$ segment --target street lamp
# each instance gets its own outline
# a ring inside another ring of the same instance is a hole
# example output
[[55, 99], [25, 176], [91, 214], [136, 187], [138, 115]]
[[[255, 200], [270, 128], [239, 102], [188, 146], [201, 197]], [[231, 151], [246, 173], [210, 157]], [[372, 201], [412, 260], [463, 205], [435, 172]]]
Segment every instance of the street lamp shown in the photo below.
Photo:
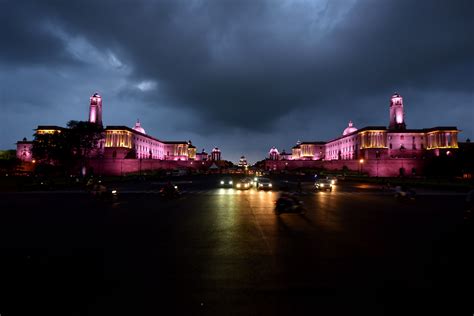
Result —
[[360, 159], [359, 161], [360, 165], [359, 172], [361, 175], [362, 171], [362, 166], [364, 162], [364, 159]]

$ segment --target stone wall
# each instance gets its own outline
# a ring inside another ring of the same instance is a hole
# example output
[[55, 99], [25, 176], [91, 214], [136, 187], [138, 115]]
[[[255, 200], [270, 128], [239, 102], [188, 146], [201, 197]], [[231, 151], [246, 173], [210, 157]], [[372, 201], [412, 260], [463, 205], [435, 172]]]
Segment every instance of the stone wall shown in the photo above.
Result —
[[187, 169], [196, 169], [194, 170], [203, 169], [208, 170], [209, 166], [214, 162], [210, 161], [170, 161], [151, 159], [109, 159], [105, 158], [103, 159], [91, 159], [88, 164], [89, 168], [92, 168], [93, 173], [99, 175], [113, 175], [118, 176], [133, 173], [143, 173], [160, 170]]
[[329, 170], [338, 170], [342, 172], [343, 168], [346, 167], [350, 170], [367, 174], [370, 176], [391, 177], [395, 177], [400, 175], [400, 169], [403, 169], [404, 175], [408, 176], [415, 175], [422, 175], [424, 171], [424, 167], [425, 161], [418, 159], [386, 159], [382, 160], [366, 160], [362, 163], [357, 160], [342, 160], [320, 161], [302, 161], [304, 160], [277, 161], [269, 160], [265, 161], [265, 170], [293, 170], [299, 168], [305, 169], [318, 168]]

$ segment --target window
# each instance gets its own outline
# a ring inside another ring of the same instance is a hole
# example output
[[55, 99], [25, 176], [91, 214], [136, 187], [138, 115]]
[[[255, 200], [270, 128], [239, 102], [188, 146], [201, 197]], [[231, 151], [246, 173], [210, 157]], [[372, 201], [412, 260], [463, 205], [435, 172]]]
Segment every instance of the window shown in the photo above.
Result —
[[392, 143], [390, 143], [389, 146], [390, 149], [392, 149]]

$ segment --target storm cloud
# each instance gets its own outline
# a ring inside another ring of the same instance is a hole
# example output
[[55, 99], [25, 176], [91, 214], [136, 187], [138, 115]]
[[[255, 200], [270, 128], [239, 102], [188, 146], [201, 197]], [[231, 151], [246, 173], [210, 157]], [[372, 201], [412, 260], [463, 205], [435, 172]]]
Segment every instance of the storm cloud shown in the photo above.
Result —
[[470, 15], [474, 8], [473, 1], [394, 1], [347, 0], [335, 1], [55, 1], [0, 1], [1, 35], [0, 66], [0, 102], [3, 114], [1, 147], [10, 148], [15, 141], [31, 134], [37, 124], [65, 124], [69, 119], [86, 119], [88, 97], [97, 90], [104, 97], [104, 120], [106, 124], [132, 125], [138, 116], [149, 134], [162, 139], [191, 139], [200, 148], [222, 147], [224, 158], [236, 162], [242, 153], [252, 162], [263, 158], [270, 146], [289, 149], [297, 139], [328, 140], [339, 136], [350, 119], [358, 126], [388, 124], [388, 99], [395, 90], [404, 95], [408, 128], [454, 125], [462, 130], [461, 140], [474, 135], [474, 35], [474, 21]]

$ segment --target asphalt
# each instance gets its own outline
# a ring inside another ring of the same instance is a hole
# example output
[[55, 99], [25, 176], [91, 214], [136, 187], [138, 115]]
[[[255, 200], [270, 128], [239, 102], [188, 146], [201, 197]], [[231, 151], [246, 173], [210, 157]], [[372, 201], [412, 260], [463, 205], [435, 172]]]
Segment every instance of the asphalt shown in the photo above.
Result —
[[118, 187], [120, 197], [115, 201], [93, 199], [83, 191], [73, 190], [0, 193], [0, 288], [3, 294], [0, 298], [0, 315], [151, 315], [164, 314], [195, 315], [291, 315], [300, 314], [323, 315], [470, 315], [474, 312], [473, 289], [472, 228], [463, 223], [464, 195], [460, 193], [428, 191], [420, 193], [415, 200], [396, 200], [391, 192], [360, 183], [339, 183], [333, 192], [312, 192], [308, 182], [303, 185], [304, 192], [299, 197], [308, 209], [304, 215], [290, 214], [274, 215], [273, 208], [280, 191], [235, 190], [219, 188], [215, 181], [175, 180], [183, 193], [179, 198], [169, 200], [161, 198], [158, 193], [162, 181], [110, 184]]

